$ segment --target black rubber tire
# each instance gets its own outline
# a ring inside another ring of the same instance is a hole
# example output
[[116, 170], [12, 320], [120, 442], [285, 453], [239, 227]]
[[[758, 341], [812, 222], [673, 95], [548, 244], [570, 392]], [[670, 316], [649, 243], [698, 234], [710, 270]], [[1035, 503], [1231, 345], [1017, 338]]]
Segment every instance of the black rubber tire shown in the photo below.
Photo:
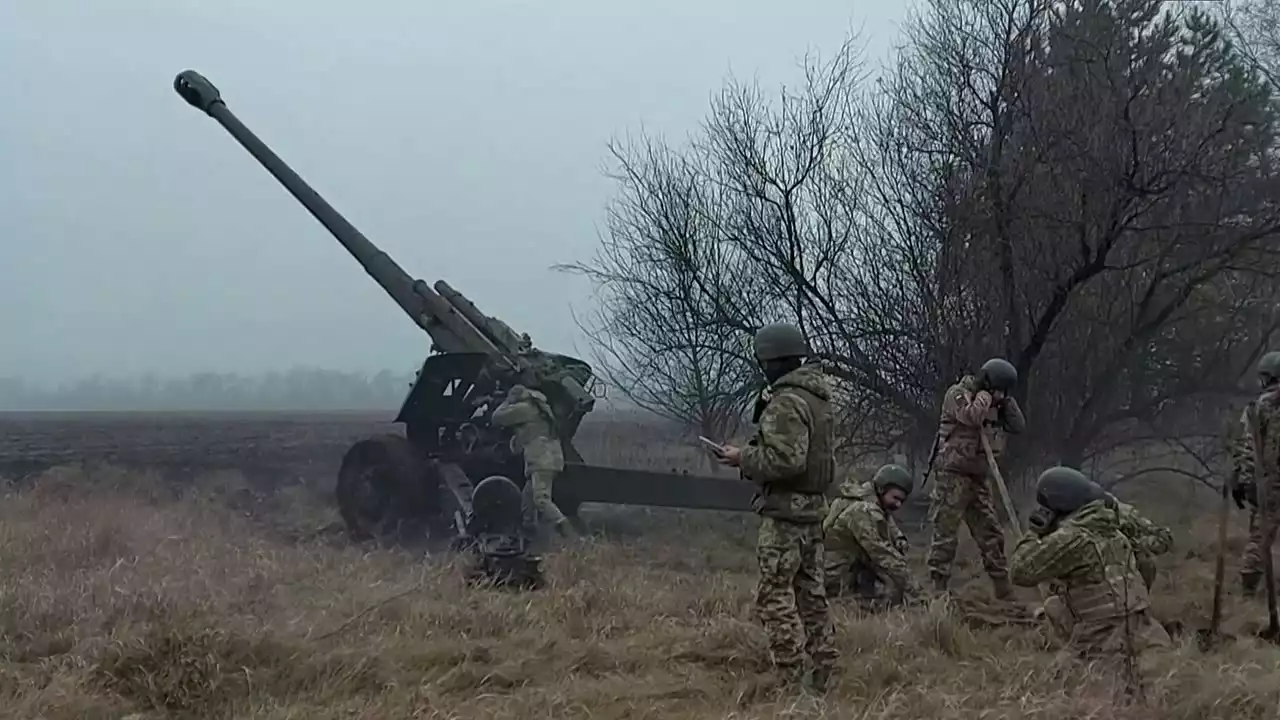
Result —
[[336, 497], [340, 513], [353, 539], [357, 541], [376, 539], [398, 540], [419, 531], [428, 520], [436, 503], [437, 488], [433, 487], [429, 465], [406, 438], [394, 434], [359, 440], [344, 455], [338, 474]]

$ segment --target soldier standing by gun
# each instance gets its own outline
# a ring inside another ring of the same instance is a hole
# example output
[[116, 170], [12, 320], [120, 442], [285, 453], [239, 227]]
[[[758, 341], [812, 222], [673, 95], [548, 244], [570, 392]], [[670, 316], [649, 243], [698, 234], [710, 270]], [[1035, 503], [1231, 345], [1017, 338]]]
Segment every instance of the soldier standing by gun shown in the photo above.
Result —
[[[1274, 476], [1265, 478], [1269, 490], [1267, 502], [1271, 507], [1265, 510], [1258, 507], [1257, 476], [1257, 464], [1262, 463], [1264, 468], [1275, 468], [1280, 456], [1280, 350], [1266, 353], [1260, 360], [1257, 369], [1261, 392], [1251, 406], [1256, 408], [1256, 418], [1263, 441], [1263, 458], [1255, 458], [1248, 408], [1240, 415], [1241, 430], [1233, 451], [1233, 468], [1237, 479], [1234, 485], [1233, 494], [1237, 505], [1243, 509], [1247, 503], [1250, 509], [1248, 542], [1244, 550], [1241, 577], [1242, 587], [1246, 595], [1256, 595], [1263, 576], [1264, 553], [1263, 549], [1273, 544], [1275, 539], [1275, 523], [1264, 524], [1259, 512], [1265, 512], [1274, 520], [1280, 508], [1280, 480]], [[1264, 536], [1264, 525], [1269, 525], [1269, 532]]]
[[788, 323], [776, 323], [760, 329], [754, 337], [754, 353], [770, 386], [756, 406], [757, 434], [746, 448], [725, 446], [716, 451], [722, 464], [740, 468], [742, 476], [760, 486], [751, 508], [762, 516], [757, 551], [760, 574], [756, 600], [758, 613], [768, 635], [773, 663], [783, 683], [795, 687], [803, 681], [806, 654], [813, 663], [812, 686], [818, 693], [827, 691], [838, 657], [824, 584], [824, 551], [822, 527], [828, 504], [824, 494], [834, 479], [834, 425], [830, 406], [831, 388], [820, 365], [804, 361], [810, 350], [800, 329]]
[[1009, 395], [1018, 380], [1016, 369], [1004, 359], [994, 358], [984, 363], [976, 376], [968, 374], [947, 390], [944, 397], [938, 434], [940, 441], [938, 469], [930, 497], [929, 521], [932, 526], [932, 537], [927, 563], [935, 591], [946, 592], [958, 543], [958, 532], [962, 522], [966, 524], [981, 553], [984, 568], [992, 581], [997, 599], [1009, 599], [1013, 592], [1009, 581], [1004, 546], [1004, 535], [999, 523], [987, 459], [982, 442], [982, 434], [989, 431], [992, 454], [998, 459], [1004, 448], [1004, 433], [1021, 434], [1026, 428], [1025, 418], [1015, 399]]
[[491, 420], [496, 425], [513, 429], [511, 444], [512, 452], [522, 452], [526, 477], [524, 492], [527, 512], [531, 517], [530, 527], [536, 528], [541, 520], [550, 522], [557, 533], [566, 538], [573, 538], [578, 535], [569, 521], [552, 500], [553, 480], [564, 468], [564, 454], [556, 429], [554, 415], [546, 398], [542, 393], [517, 384], [511, 387], [504, 401], [494, 410]]

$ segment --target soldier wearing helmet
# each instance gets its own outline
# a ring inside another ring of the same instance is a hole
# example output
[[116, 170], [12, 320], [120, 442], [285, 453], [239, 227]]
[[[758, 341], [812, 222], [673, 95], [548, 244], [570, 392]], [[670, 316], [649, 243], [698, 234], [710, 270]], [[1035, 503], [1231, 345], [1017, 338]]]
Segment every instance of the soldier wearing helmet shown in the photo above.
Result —
[[491, 421], [494, 425], [512, 430], [511, 450], [522, 454], [526, 478], [524, 489], [528, 529], [535, 534], [540, 520], [549, 522], [558, 534], [566, 538], [576, 538], [577, 534], [569, 520], [552, 500], [553, 484], [556, 477], [564, 468], [564, 456], [556, 426], [555, 416], [544, 394], [518, 384], [511, 387], [505, 399], [492, 413]]
[[823, 526], [826, 558], [825, 575], [828, 598], [837, 596], [850, 586], [861, 602], [870, 609], [895, 605], [918, 598], [921, 590], [911, 575], [906, 556], [909, 541], [892, 518], [913, 490], [914, 482], [909, 470], [895, 464], [886, 464], [878, 469], [869, 482], [850, 478], [841, 484]]
[[[1274, 543], [1276, 532], [1275, 522], [1280, 510], [1280, 479], [1277, 468], [1280, 461], [1280, 350], [1265, 353], [1256, 367], [1262, 392], [1241, 414], [1232, 453], [1236, 504], [1241, 507], [1250, 506], [1249, 538], [1243, 553], [1241, 579], [1243, 590], [1248, 595], [1256, 595], [1263, 576], [1263, 548]], [[1265, 480], [1268, 484], [1268, 513], [1271, 519], [1269, 537], [1264, 537], [1264, 529], [1258, 506], [1257, 485], [1259, 464], [1263, 469]], [[1262, 458], [1255, 457], [1251, 422], [1257, 421], [1262, 441]]]
[[822, 523], [827, 513], [826, 492], [834, 477], [834, 425], [830, 408], [831, 388], [819, 364], [804, 362], [810, 351], [800, 328], [785, 322], [762, 327], [754, 336], [754, 353], [769, 385], [756, 407], [757, 432], [746, 448], [724, 447], [719, 459], [724, 464], [739, 468], [743, 477], [758, 486], [751, 508], [762, 516], [757, 549], [760, 576], [757, 593], [757, 612], [767, 632], [772, 660], [783, 684], [797, 687], [804, 678], [806, 654], [812, 663], [811, 686], [821, 693], [827, 689], [838, 657], [823, 579], [824, 553]]
[[1096, 492], [1105, 495], [1117, 510], [1120, 530], [1129, 541], [1137, 561], [1138, 570], [1149, 590], [1154, 586], [1157, 574], [1154, 557], [1168, 553], [1172, 548], [1174, 538], [1170, 529], [1156, 523], [1143, 515], [1133, 506], [1121, 501], [1091, 480], [1096, 488]]
[[1036, 489], [1037, 507], [1030, 518], [1030, 526], [1013, 551], [1010, 564], [1013, 583], [1028, 587], [1051, 583], [1042, 613], [1060, 639], [1084, 656], [1123, 657], [1150, 647], [1167, 645], [1171, 642], [1163, 627], [1151, 617], [1148, 585], [1140, 574], [1131, 543], [1122, 530], [1120, 511], [1113, 499], [1076, 469], [1061, 466], [1047, 469], [1038, 478]]
[[959, 525], [966, 524], [981, 554], [984, 569], [991, 579], [998, 598], [1005, 599], [1012, 597], [1004, 548], [1004, 535], [997, 516], [995, 495], [981, 436], [986, 434], [994, 456], [998, 459], [1004, 448], [1006, 433], [1019, 434], [1025, 431], [1026, 423], [1021, 409], [1011, 394], [1018, 381], [1017, 370], [1003, 358], [993, 358], [984, 363], [976, 375], [967, 375], [947, 390], [944, 396], [938, 433], [938, 472], [931, 492], [929, 518], [932, 529], [932, 538], [926, 562], [935, 588], [939, 593], [947, 590], [958, 542]]

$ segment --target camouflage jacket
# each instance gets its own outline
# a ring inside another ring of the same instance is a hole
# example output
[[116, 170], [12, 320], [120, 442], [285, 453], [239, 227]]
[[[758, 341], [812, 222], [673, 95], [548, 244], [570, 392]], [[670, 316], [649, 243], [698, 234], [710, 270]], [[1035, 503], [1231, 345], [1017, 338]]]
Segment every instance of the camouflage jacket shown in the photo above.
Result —
[[493, 411], [491, 419], [495, 425], [512, 429], [511, 451], [523, 454], [526, 471], [561, 471], [564, 465], [563, 449], [554, 428], [554, 417], [545, 396], [540, 392], [516, 385], [510, 391], [502, 403]]
[[1108, 498], [1091, 502], [1062, 520], [1055, 530], [1041, 537], [1032, 532], [1025, 533], [1010, 557], [1010, 577], [1015, 584], [1029, 587], [1048, 582], [1054, 595], [1058, 596], [1076, 619], [1086, 622], [1106, 621], [1149, 608], [1147, 584], [1140, 575], [1132, 548], [1121, 528], [1121, 521], [1117, 505]]
[[882, 508], [874, 485], [870, 482], [859, 482], [851, 479], [842, 483], [823, 524], [825, 552], [832, 555], [838, 554], [855, 557], [858, 563], [872, 567], [885, 584], [890, 584], [907, 594], [919, 594], [919, 589], [910, 572], [906, 556], [909, 546], [907, 538], [890, 515]]
[[991, 395], [977, 390], [977, 379], [972, 375], [967, 375], [946, 391], [943, 401], [938, 432], [939, 447], [937, 462], [940, 470], [984, 477], [988, 471], [987, 460], [981, 444], [980, 434], [985, 431], [990, 441], [993, 454], [998, 460], [1004, 451], [1006, 434], [1019, 434], [1025, 430], [1025, 418], [1015, 399], [1008, 397], [1001, 408], [991, 407]]
[[1120, 529], [1129, 541], [1141, 574], [1149, 589], [1153, 583], [1156, 575], [1154, 557], [1166, 553], [1172, 548], [1173, 538], [1171, 531], [1143, 516], [1133, 506], [1119, 501], [1112, 497], [1118, 511]]
[[829, 403], [831, 394], [829, 382], [820, 366], [807, 363], [783, 376], [773, 383], [766, 403], [760, 415], [756, 435], [742, 451], [739, 465], [743, 477], [761, 486], [752, 503], [753, 510], [763, 516], [800, 523], [821, 523], [826, 516], [827, 504], [825, 493], [834, 476], [834, 425]]
[[[1270, 469], [1270, 481], [1268, 488], [1280, 492], [1280, 443], [1280, 386], [1272, 385], [1262, 392], [1253, 404], [1256, 408], [1263, 442], [1264, 466]], [[1249, 422], [1249, 408], [1246, 407], [1241, 413], [1235, 438], [1231, 445], [1233, 470], [1236, 476], [1236, 483], [1245, 487], [1252, 486], [1256, 480], [1256, 460], [1254, 452], [1252, 433]]]
[[1129, 540], [1135, 555], [1141, 554], [1156, 556], [1166, 553], [1172, 548], [1173, 538], [1171, 531], [1143, 516], [1131, 505], [1113, 499], [1119, 513], [1119, 526], [1121, 531]]

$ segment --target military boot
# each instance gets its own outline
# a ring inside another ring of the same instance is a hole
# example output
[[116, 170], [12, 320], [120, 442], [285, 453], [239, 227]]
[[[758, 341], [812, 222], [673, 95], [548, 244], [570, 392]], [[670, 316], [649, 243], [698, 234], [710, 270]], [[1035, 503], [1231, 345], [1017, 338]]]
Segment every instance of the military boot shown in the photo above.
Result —
[[793, 665], [777, 665], [775, 668], [776, 676], [779, 686], [779, 690], [786, 692], [793, 692], [797, 690], [802, 690], [805, 684], [805, 674], [803, 664], [795, 664]]
[[1262, 573], [1258, 572], [1241, 573], [1241, 583], [1243, 594], [1247, 596], [1257, 596], [1262, 577]]
[[809, 685], [812, 691], [818, 694], [825, 694], [829, 691], [834, 673], [834, 668], [828, 667], [815, 667], [811, 673]]
[[563, 538], [567, 540], [574, 540], [580, 538], [580, 534], [568, 519], [564, 519], [555, 524], [555, 531]]
[[936, 593], [941, 594], [948, 593], [949, 577], [941, 575], [933, 574], [931, 578], [933, 589]]
[[1011, 600], [1014, 595], [1014, 590], [1010, 582], [1007, 577], [997, 577], [992, 579], [993, 588], [995, 597], [1000, 600]]

